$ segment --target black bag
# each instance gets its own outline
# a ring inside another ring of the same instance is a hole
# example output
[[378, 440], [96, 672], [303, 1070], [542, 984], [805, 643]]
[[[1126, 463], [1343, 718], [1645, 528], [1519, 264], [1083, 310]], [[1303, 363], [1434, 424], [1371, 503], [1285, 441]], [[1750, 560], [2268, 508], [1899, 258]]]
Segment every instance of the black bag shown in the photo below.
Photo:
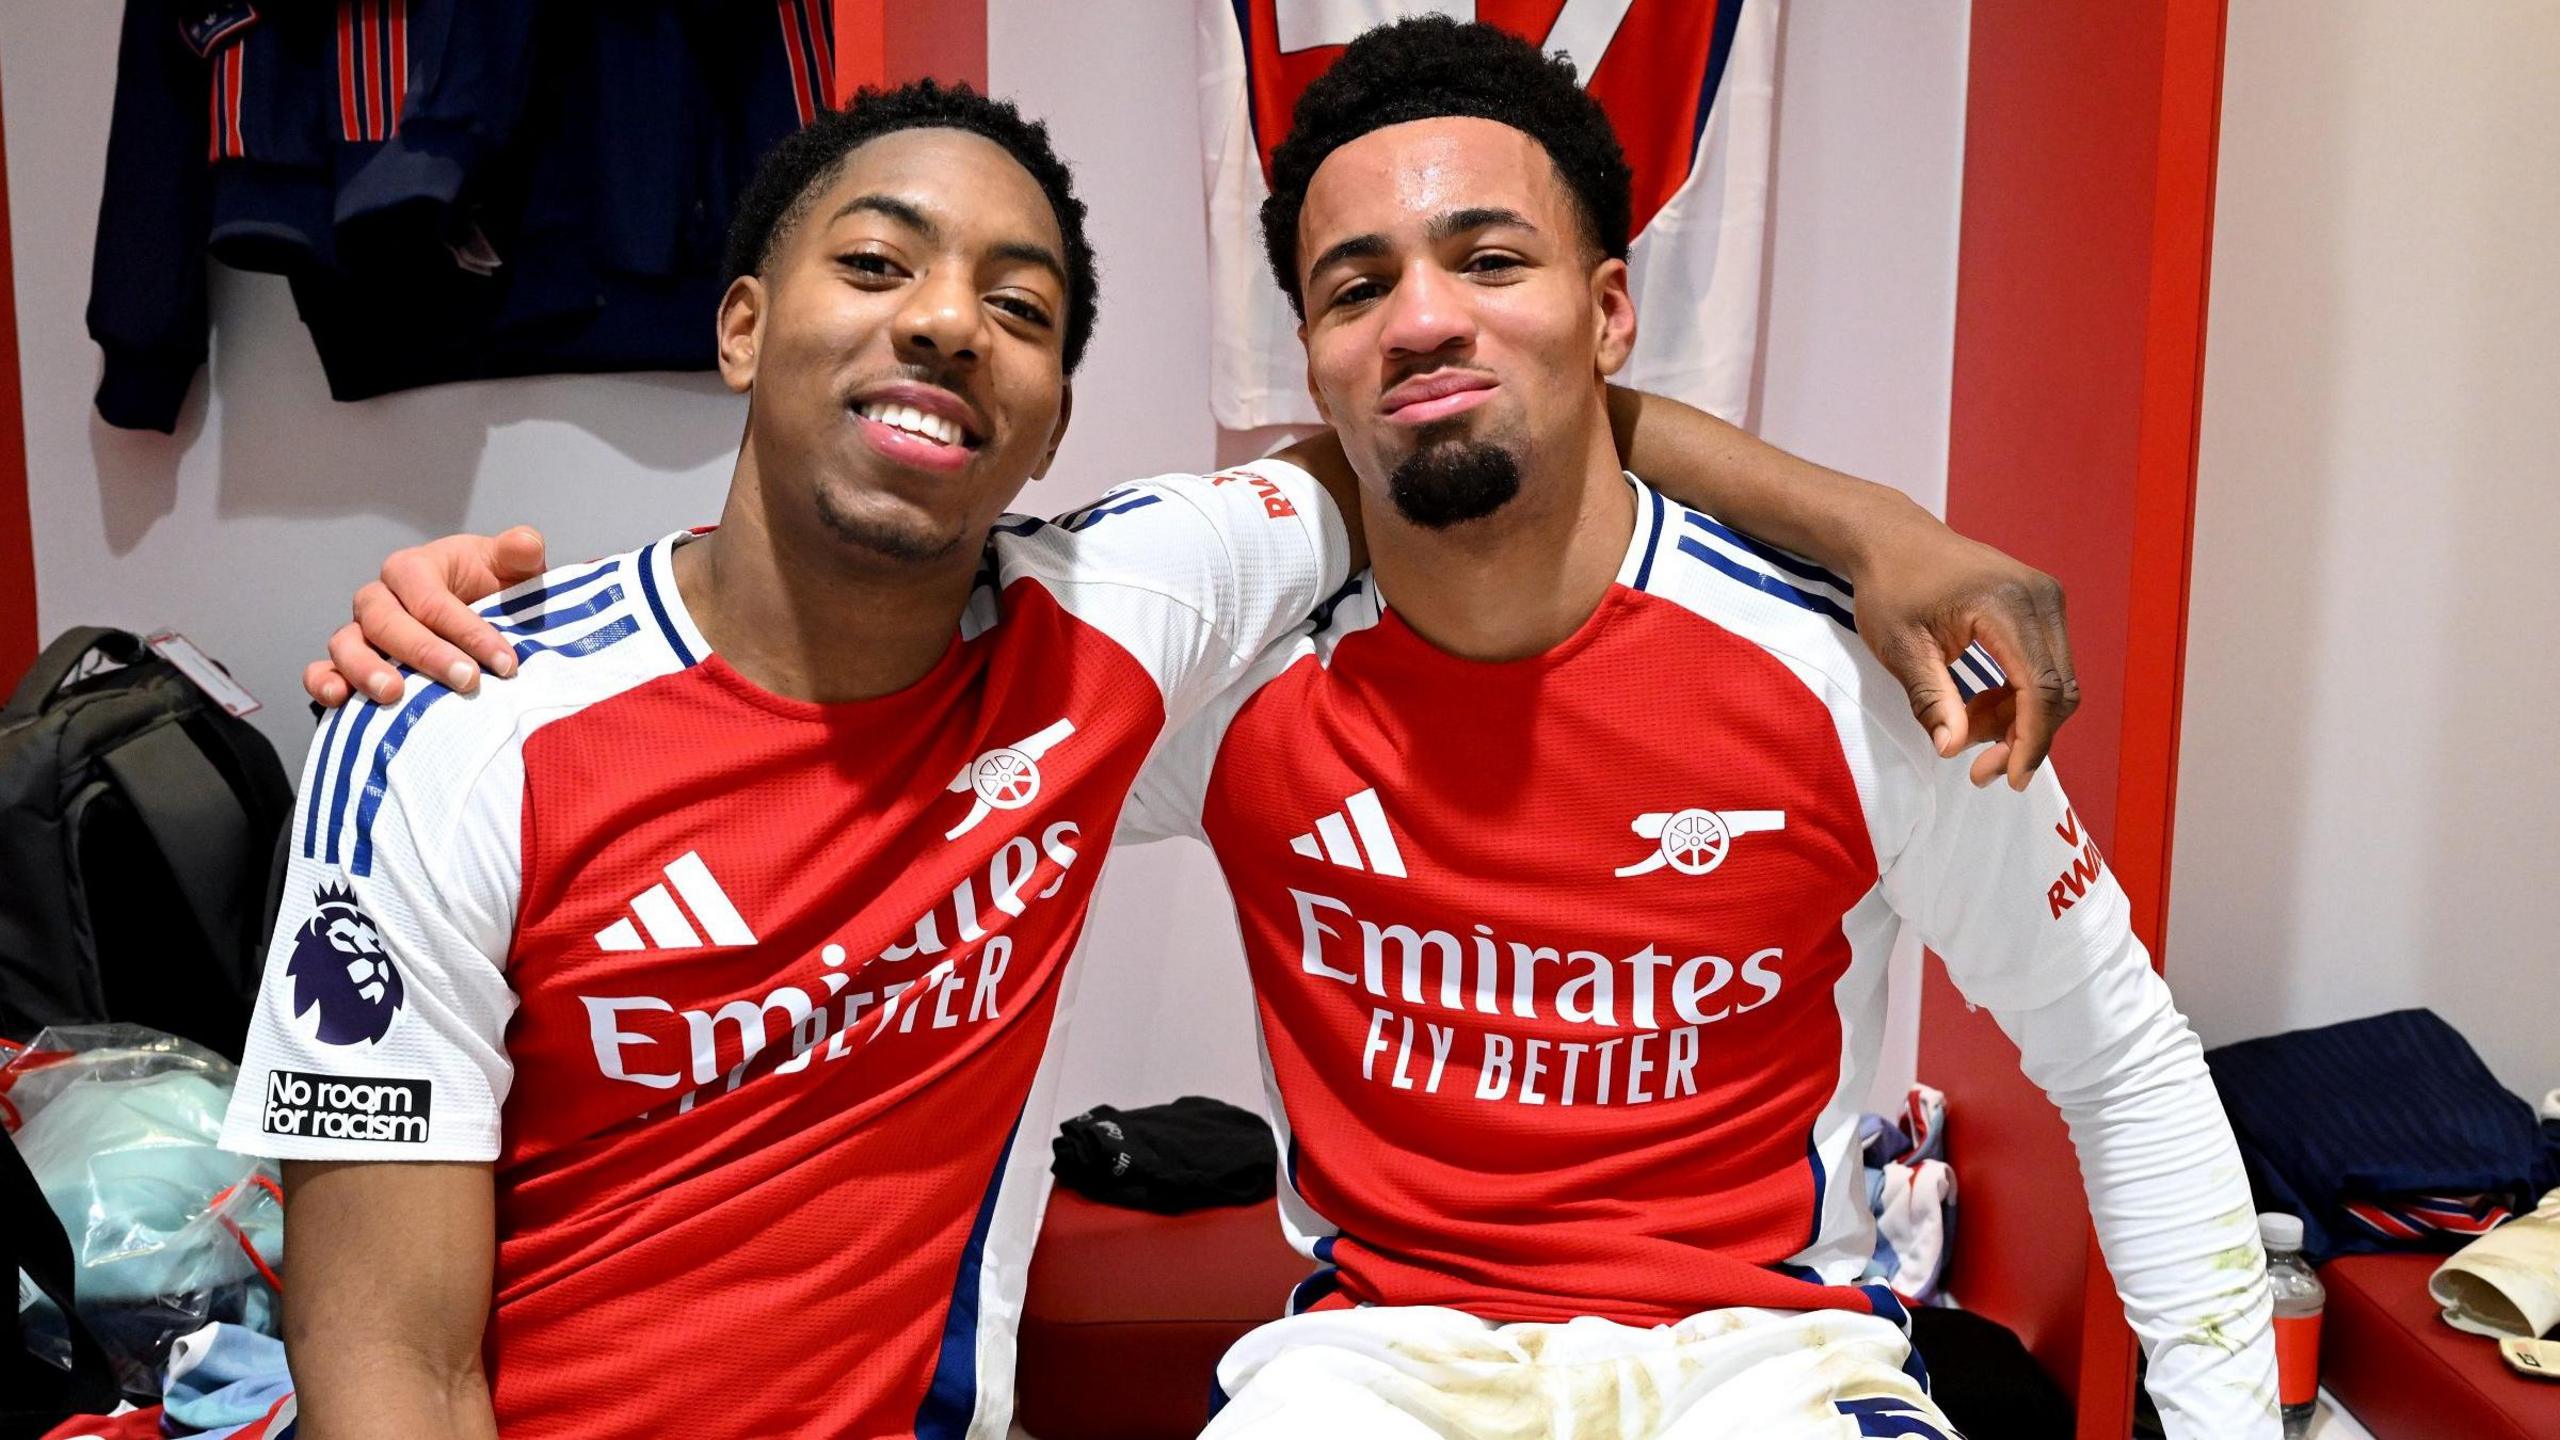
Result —
[[[255, 728], [215, 705], [195, 684], [129, 632], [82, 626], [48, 645], [0, 714], [0, 1035], [23, 1041], [47, 1025], [127, 1021], [182, 1035], [237, 1061], [261, 967], [270, 867], [291, 815], [292, 789], [273, 748]], [[81, 675], [93, 653], [121, 667]]]
[[1910, 1327], [1912, 1345], [1929, 1372], [1931, 1398], [1968, 1440], [2060, 1440], [2073, 1434], [2075, 1421], [2071, 1402], [2012, 1331], [1976, 1312], [1931, 1306], [1913, 1309]]
[[1275, 1193], [1278, 1158], [1271, 1125], [1256, 1114], [1208, 1097], [1186, 1096], [1169, 1103], [1125, 1110], [1102, 1104], [1064, 1122], [1053, 1142], [1053, 1174], [1068, 1188], [1103, 1203], [1167, 1214], [1268, 1201]]
[[50, 1301], [68, 1333], [70, 1367], [63, 1369], [37, 1353], [30, 1332], [35, 1311], [15, 1309], [17, 1296], [7, 1296], [14, 1318], [0, 1342], [0, 1440], [34, 1440], [73, 1414], [105, 1414], [121, 1398], [108, 1355], [79, 1316], [73, 1297], [74, 1257], [69, 1239], [11, 1138], [0, 1134], [0, 1238], [0, 1263], [0, 1274], [20, 1273]]

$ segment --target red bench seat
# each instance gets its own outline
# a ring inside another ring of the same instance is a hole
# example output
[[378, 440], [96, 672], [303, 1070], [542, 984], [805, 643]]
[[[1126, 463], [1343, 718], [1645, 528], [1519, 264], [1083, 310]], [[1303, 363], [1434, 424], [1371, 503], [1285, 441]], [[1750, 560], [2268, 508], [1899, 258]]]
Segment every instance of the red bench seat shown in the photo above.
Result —
[[2322, 1380], [2376, 1440], [2556, 1440], [2560, 1435], [2560, 1383], [2531, 1379], [2509, 1369], [2491, 1340], [2459, 1331], [2442, 1322], [2425, 1285], [2442, 1256], [2399, 1254], [2342, 1257], [2321, 1269], [2328, 1294], [2322, 1338]]
[[1191, 1440], [1206, 1422], [1216, 1360], [1245, 1332], [1282, 1314], [1290, 1291], [1314, 1266], [1286, 1244], [1275, 1202], [1164, 1216], [1098, 1204], [1061, 1187], [1054, 1192], [1035, 1252], [1020, 1330], [1016, 1420], [1037, 1440]]

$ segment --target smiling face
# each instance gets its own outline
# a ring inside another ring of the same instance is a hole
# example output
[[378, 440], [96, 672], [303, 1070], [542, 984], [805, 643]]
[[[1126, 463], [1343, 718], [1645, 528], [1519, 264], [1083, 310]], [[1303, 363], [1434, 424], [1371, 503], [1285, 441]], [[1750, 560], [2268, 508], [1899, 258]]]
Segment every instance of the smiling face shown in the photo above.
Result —
[[1596, 426], [1606, 427], [1603, 380], [1624, 364], [1636, 332], [1623, 261], [1600, 259], [1570, 192], [1543, 147], [1519, 129], [1477, 117], [1446, 117], [1387, 126], [1343, 144], [1324, 159], [1308, 186], [1297, 232], [1311, 389], [1365, 483], [1413, 523], [1437, 529], [1494, 514], [1525, 484], [1551, 472], [1576, 482]]
[[1062, 353], [1068, 294], [1058, 218], [1033, 177], [1000, 145], [964, 130], [922, 128], [897, 131], [860, 144], [820, 186], [759, 273], [734, 282], [721, 314], [721, 369], [733, 389], [753, 391], [747, 442], [779, 523], [804, 514], [866, 558], [904, 564], [936, 561], [973, 549], [1025, 483], [1045, 471], [1064, 429], [1067, 405]]

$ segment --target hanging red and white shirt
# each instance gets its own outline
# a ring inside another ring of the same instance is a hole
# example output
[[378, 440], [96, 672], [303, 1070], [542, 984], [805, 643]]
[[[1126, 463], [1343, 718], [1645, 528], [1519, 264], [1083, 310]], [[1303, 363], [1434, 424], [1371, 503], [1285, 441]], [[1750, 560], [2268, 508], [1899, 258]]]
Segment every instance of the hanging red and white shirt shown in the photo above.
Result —
[[1292, 309], [1267, 268], [1258, 212], [1269, 191], [1269, 160], [1304, 89], [1362, 30], [1407, 16], [1434, 13], [1491, 24], [1573, 58], [1587, 90], [1606, 108], [1633, 170], [1631, 291], [1645, 324], [1622, 383], [1687, 402], [1738, 424], [1744, 418], [1756, 348], [1773, 125], [1778, 0], [1197, 0], [1202, 146], [1207, 196], [1212, 308], [1211, 404], [1218, 423], [1232, 429], [1317, 422]]
[[1302, 471], [1270, 461], [1217, 476], [1139, 482], [1057, 520], [1006, 519], [990, 538], [982, 579], [943, 658], [911, 687], [870, 701], [817, 705], [766, 693], [714, 655], [685, 609], [670, 558], [685, 536], [530, 582], [480, 607], [516, 644], [520, 671], [465, 697], [416, 680], [399, 704], [338, 711], [309, 752], [284, 901], [223, 1139], [232, 1149], [289, 1159], [493, 1162], [499, 1235], [487, 1364], [501, 1433], [550, 1437], [645, 1435], [1003, 1437], [1012, 1395], [1012, 1336], [1047, 1178], [1049, 1042], [1067, 1010], [1069, 960], [1124, 796], [1157, 739], [1219, 692], [1348, 572], [1348, 541], [1326, 497]]

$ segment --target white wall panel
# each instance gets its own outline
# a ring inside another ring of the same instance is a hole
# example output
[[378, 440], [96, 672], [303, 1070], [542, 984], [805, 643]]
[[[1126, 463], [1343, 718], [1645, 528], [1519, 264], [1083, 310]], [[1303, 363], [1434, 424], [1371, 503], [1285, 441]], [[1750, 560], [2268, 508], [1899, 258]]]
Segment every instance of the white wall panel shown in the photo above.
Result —
[[2413, 10], [2378, 0], [2258, 0], [2231, 6], [2223, 102], [2168, 957], [2181, 998], [2214, 1043], [2409, 1006], [2430, 1006], [2463, 1030], [2509, 1087], [2536, 1097], [2560, 1082], [2560, 887], [2550, 873], [2560, 850], [2560, 678], [2548, 636], [2560, 586], [2560, 247], [2560, 7], [2510, 0]]

